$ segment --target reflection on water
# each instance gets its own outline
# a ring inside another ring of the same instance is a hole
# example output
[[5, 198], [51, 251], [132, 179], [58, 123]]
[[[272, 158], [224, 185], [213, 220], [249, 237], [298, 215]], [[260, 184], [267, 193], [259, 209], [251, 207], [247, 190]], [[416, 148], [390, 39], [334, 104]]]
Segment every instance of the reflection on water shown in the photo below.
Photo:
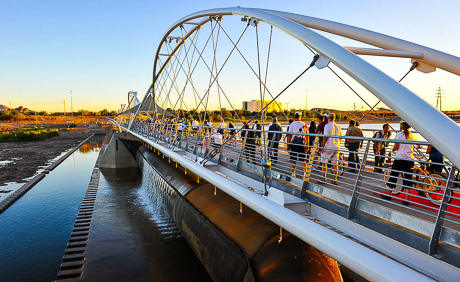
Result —
[[[90, 179], [91, 173], [98, 155], [97, 151], [83, 153], [77, 150], [60, 165], [4, 212], [0, 217], [0, 281], [50, 281], [55, 279], [80, 205]], [[103, 136], [95, 136], [91, 141], [101, 144]]]
[[[81, 153], [88, 153], [95, 152], [99, 152], [103, 142], [103, 138], [94, 138], [94, 137], [92, 138], [78, 149]], [[97, 137], [96, 135], [95, 137]]]
[[[98, 191], [98, 198], [96, 202], [97, 212], [93, 216], [91, 235], [86, 253], [86, 262], [83, 278], [96, 281], [107, 280], [170, 281], [210, 281], [209, 276], [177, 228], [154, 184], [154, 179], [158, 177], [150, 166], [144, 165], [142, 169], [101, 169], [101, 176]], [[97, 251], [104, 249], [104, 253]], [[118, 265], [123, 265], [122, 270]], [[100, 269], [106, 270], [102, 273]]]

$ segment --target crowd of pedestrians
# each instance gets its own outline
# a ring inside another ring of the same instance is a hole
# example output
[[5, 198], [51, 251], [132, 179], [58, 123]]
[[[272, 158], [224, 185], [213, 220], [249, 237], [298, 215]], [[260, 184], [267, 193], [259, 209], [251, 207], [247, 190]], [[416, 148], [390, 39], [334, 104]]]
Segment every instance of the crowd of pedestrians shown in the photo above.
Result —
[[[204, 120], [202, 128], [197, 120], [186, 120], [166, 119], [162, 122], [156, 121], [163, 129], [175, 132], [178, 140], [185, 134], [195, 135], [200, 145], [211, 145], [210, 149], [220, 149], [226, 141], [234, 142], [235, 146], [240, 132], [242, 148], [242, 155], [248, 163], [259, 165], [263, 156], [258, 149], [265, 148], [271, 165], [276, 165], [279, 160], [279, 151], [281, 144], [285, 143], [291, 166], [291, 177], [302, 176], [296, 173], [297, 167], [302, 167], [304, 177], [306, 176], [307, 164], [313, 154], [319, 156], [322, 173], [319, 182], [327, 182], [326, 173], [328, 165], [332, 166], [332, 184], [336, 184], [339, 170], [338, 163], [341, 147], [342, 131], [340, 127], [335, 121], [336, 115], [332, 113], [318, 117], [317, 122], [311, 121], [308, 125], [302, 122], [302, 112], [296, 112], [293, 119], [289, 119], [289, 125], [285, 133], [276, 116], [272, 118], [268, 128], [266, 143], [262, 139], [264, 132], [261, 124], [256, 119], [252, 124], [244, 122], [240, 130], [230, 122], [226, 124], [223, 119], [216, 127], [210, 120]], [[413, 186], [411, 170], [414, 165], [414, 157], [413, 153], [415, 145], [404, 143], [394, 143], [392, 150], [395, 154], [390, 177], [386, 185], [389, 190], [395, 189], [397, 179], [401, 174], [404, 178], [403, 187], [409, 189]], [[360, 169], [361, 163], [358, 152], [363, 146], [363, 133], [359, 126], [359, 122], [351, 119], [345, 134], [345, 146], [348, 150], [348, 161], [340, 165], [348, 164], [348, 173], [355, 173]], [[378, 130], [372, 137], [379, 140], [371, 141], [374, 158], [374, 173], [382, 173], [384, 167], [387, 150], [389, 143], [383, 139], [390, 139], [392, 135], [388, 124], [384, 124], [382, 130]], [[427, 150], [431, 164], [427, 167], [430, 172], [441, 172], [444, 157], [435, 147], [429, 146]], [[400, 132], [396, 133], [394, 140], [417, 141], [410, 131], [410, 125], [402, 120], [400, 124]], [[304, 133], [315, 134], [309, 136]], [[389, 197], [383, 195], [384, 199]]]

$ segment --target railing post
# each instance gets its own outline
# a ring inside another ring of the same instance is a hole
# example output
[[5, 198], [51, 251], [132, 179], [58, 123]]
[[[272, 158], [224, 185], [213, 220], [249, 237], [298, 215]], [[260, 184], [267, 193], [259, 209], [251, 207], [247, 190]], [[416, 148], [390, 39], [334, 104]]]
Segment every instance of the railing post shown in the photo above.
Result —
[[451, 189], [454, 176], [457, 169], [454, 165], [449, 174], [444, 193], [438, 212], [434, 226], [432, 235], [430, 240], [428, 252], [429, 255], [435, 255], [437, 252], [441, 230], [443, 223], [447, 207], [448, 199], [448, 191]]
[[367, 140], [367, 143], [365, 151], [356, 179], [353, 190], [350, 204], [347, 213], [347, 219], [351, 219], [354, 218], [356, 210], [357, 200], [358, 195], [361, 184], [362, 176], [365, 169], [365, 166], [371, 143], [370, 140]]
[[[315, 139], [313, 142], [315, 144], [308, 144], [309, 147], [310, 145], [311, 151], [310, 149], [310, 154], [308, 157], [308, 161], [306, 165], [306, 171], [304, 179], [304, 182], [306, 182], [310, 181], [310, 178], [315, 155], [318, 149], [319, 151], [320, 149], [319, 138], [317, 135]], [[310, 138], [310, 136], [307, 136], [307, 138]], [[302, 188], [302, 192], [305, 193], [303, 190]]]
[[199, 161], [198, 160], [198, 138], [201, 138], [202, 134], [202, 128], [197, 126], [198, 130], [196, 133], [196, 137], [194, 149], [195, 158], [195, 162]]

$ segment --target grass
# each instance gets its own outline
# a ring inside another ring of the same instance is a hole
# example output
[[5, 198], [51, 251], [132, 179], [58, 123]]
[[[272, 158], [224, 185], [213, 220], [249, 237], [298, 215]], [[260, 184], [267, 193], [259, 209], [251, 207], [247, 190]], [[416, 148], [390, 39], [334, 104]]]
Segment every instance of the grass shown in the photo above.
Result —
[[38, 128], [37, 126], [33, 128], [25, 129], [20, 131], [16, 131], [8, 133], [0, 134], [0, 142], [8, 142], [29, 141], [38, 141], [46, 139], [52, 137], [61, 135], [57, 129], [45, 129], [42, 127]]

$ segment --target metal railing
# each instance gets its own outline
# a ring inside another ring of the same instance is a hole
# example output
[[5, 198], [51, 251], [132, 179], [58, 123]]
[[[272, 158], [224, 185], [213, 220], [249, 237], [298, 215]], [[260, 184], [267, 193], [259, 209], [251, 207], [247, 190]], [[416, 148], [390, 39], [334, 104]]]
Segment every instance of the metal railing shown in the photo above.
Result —
[[[457, 201], [460, 190], [460, 178], [458, 169], [450, 164], [448, 160], [443, 163], [430, 162], [426, 150], [428, 143], [362, 137], [340, 136], [331, 136], [301, 133], [294, 134], [305, 139], [304, 144], [288, 142], [289, 133], [285, 132], [234, 128], [235, 129], [204, 126], [195, 126], [166, 123], [162, 124], [146, 121], [139, 121], [134, 124], [133, 131], [148, 137], [159, 143], [163, 143], [171, 149], [181, 149], [194, 156], [197, 163], [213, 162], [255, 179], [265, 184], [265, 194], [269, 187], [279, 188], [283, 183], [299, 188], [293, 193], [297, 196], [313, 192], [305, 187], [304, 183], [311, 183], [337, 191], [348, 196], [340, 202], [347, 207], [347, 219], [354, 219], [359, 198], [429, 221], [434, 226], [431, 234], [423, 234], [431, 238], [429, 252], [435, 255], [443, 226], [460, 231], [460, 201]], [[395, 143], [415, 145], [421, 145], [422, 149], [416, 149], [414, 155], [414, 166], [407, 171], [393, 169], [394, 156], [388, 154]], [[323, 137], [340, 138], [340, 148], [323, 148], [319, 142]], [[350, 150], [344, 146], [346, 138], [351, 143], [355, 142], [359, 144], [355, 156], [356, 163], [350, 161]], [[383, 142], [387, 143], [385, 153], [374, 151], [375, 142]], [[281, 134], [280, 141], [268, 140], [268, 134], [272, 135]], [[323, 149], [330, 153], [325, 155], [320, 153]], [[434, 168], [441, 168], [441, 172], [433, 172]], [[395, 188], [388, 187], [389, 183], [394, 183]]]

